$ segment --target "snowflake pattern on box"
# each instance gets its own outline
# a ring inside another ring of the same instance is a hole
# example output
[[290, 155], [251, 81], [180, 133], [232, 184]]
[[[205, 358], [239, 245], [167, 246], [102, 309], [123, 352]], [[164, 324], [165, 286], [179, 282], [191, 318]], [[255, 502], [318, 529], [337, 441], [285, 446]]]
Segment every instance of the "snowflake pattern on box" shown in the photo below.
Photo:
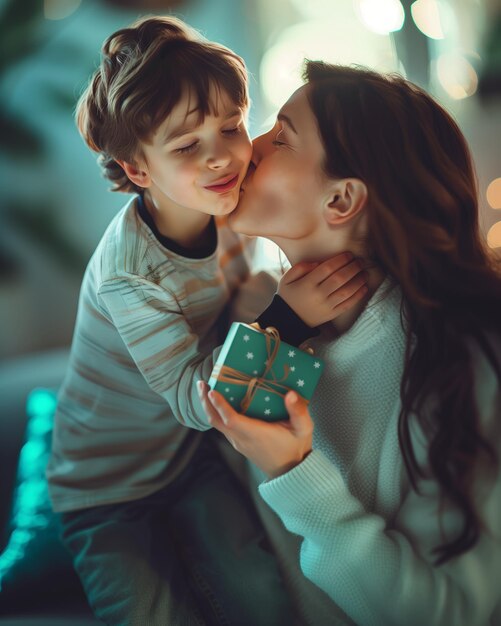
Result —
[[[280, 342], [276, 356], [271, 367], [261, 384], [257, 384], [252, 400], [244, 414], [269, 421], [277, 421], [289, 417], [283, 401], [287, 389], [292, 389], [306, 399], [310, 399], [319, 381], [324, 365], [321, 359], [288, 344], [284, 342]], [[247, 392], [249, 380], [262, 378], [269, 361], [265, 332], [248, 325], [240, 323], [233, 323], [216, 362], [209, 381], [209, 386], [221, 393], [237, 411], [242, 412], [242, 402]], [[224, 370], [224, 380], [217, 380], [223, 366], [237, 372], [239, 380], [231, 381], [233, 374], [228, 375], [229, 370]], [[274, 349], [275, 340], [270, 338], [268, 348]]]

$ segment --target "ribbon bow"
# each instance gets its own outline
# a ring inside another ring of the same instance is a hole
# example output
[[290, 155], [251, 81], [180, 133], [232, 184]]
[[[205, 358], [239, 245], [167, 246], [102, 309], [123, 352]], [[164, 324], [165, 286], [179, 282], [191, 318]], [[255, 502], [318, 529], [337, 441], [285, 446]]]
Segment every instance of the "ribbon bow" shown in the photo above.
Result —
[[[216, 366], [214, 373], [215, 377], [220, 381], [237, 385], [243, 385], [247, 387], [246, 393], [240, 404], [240, 409], [242, 413], [246, 412], [259, 388], [268, 392], [283, 396], [290, 388], [283, 384], [291, 369], [286, 365], [284, 365], [284, 376], [277, 380], [272, 368], [280, 346], [281, 341], [279, 333], [277, 329], [273, 327], [267, 327], [264, 331], [257, 326], [257, 329], [264, 334], [265, 338], [267, 355], [266, 366], [261, 376], [251, 376], [233, 368], [225, 365]], [[266, 377], [271, 371], [271, 379], [266, 379]], [[283, 391], [277, 390], [277, 387]]]

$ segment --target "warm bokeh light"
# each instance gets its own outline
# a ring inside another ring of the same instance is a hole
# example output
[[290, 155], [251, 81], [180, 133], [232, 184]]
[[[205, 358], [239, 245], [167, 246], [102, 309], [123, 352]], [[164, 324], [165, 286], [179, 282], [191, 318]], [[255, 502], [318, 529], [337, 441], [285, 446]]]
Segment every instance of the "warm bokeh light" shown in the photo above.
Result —
[[275, 243], [270, 240], [258, 236], [257, 241], [254, 271], [268, 271], [272, 270], [278, 272], [285, 271], [291, 267], [285, 255]]
[[498, 221], [490, 228], [487, 234], [487, 243], [490, 248], [501, 248], [501, 221]]
[[[291, 4], [297, 9], [300, 14], [308, 18], [316, 18], [320, 17], [325, 19], [329, 16], [339, 11], [339, 7], [331, 0], [291, 0]], [[350, 4], [346, 1], [345, 6], [346, 7]]]
[[361, 19], [367, 28], [376, 33], [381, 34], [387, 34], [401, 29], [404, 23], [405, 17], [404, 8], [399, 0], [357, 0], [356, 5]]
[[468, 60], [459, 54], [451, 53], [444, 53], [438, 58], [436, 67], [438, 80], [443, 88], [451, 98], [459, 100], [471, 96], [476, 92], [478, 85], [478, 76], [475, 70]]
[[46, 19], [55, 20], [60, 20], [69, 16], [74, 13], [81, 3], [81, 0], [44, 0], [44, 15]]
[[352, 12], [336, 22], [313, 20], [305, 21], [285, 29], [276, 40], [274, 45], [266, 51], [262, 58], [260, 70], [260, 80], [263, 92], [269, 102], [275, 107], [280, 107], [291, 94], [302, 84], [301, 73], [305, 58], [343, 64], [359, 64], [383, 71], [394, 71], [398, 69], [398, 63], [388, 36], [376, 35], [367, 31]]
[[492, 209], [501, 209], [501, 178], [496, 178], [488, 185], [486, 193], [487, 200], [489, 204]]
[[411, 6], [411, 15], [418, 29], [429, 38], [436, 39], [443, 39], [445, 35], [450, 30], [451, 22], [453, 18], [449, 6], [438, 0], [416, 0]]

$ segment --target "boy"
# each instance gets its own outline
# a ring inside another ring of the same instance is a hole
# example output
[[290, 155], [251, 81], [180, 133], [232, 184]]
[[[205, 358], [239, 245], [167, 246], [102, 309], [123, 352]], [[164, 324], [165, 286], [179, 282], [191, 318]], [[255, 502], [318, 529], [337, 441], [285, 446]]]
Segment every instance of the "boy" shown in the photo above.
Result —
[[[207, 41], [175, 18], [145, 18], [111, 36], [103, 46], [103, 60], [77, 106], [77, 124], [86, 143], [100, 155], [100, 161], [115, 190], [137, 194], [112, 221], [90, 261], [84, 277], [68, 372], [61, 390], [55, 420], [52, 457], [47, 472], [54, 509], [62, 514], [63, 534], [95, 614], [107, 624], [290, 624], [293, 620], [274, 560], [266, 549], [254, 511], [224, 467], [209, 436], [199, 432], [209, 428], [194, 383], [208, 379], [212, 366], [211, 350], [218, 344], [217, 322], [236, 289], [249, 277], [251, 245], [228, 228], [225, 218], [235, 207], [252, 151], [245, 124], [248, 102], [246, 70], [242, 60], [227, 48]], [[299, 301], [308, 301], [310, 285], [300, 279], [291, 286]]]

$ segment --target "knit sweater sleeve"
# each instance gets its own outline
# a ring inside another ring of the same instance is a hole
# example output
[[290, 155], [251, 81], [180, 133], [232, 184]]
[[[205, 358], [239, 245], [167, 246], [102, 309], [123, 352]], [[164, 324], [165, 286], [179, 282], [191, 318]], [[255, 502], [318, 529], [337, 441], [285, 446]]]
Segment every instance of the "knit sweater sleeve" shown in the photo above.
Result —
[[[328, 594], [358, 625], [442, 626], [448, 624], [475, 626], [491, 624], [492, 615], [500, 609], [501, 537], [499, 522], [501, 515], [501, 476], [478, 475], [474, 492], [477, 497], [477, 508], [485, 525], [478, 542], [472, 549], [438, 567], [433, 564], [432, 548], [453, 537], [461, 526], [461, 518], [452, 510], [440, 511], [438, 487], [432, 479], [424, 480], [420, 486], [421, 493], [410, 490], [404, 498], [396, 518], [389, 521], [367, 509], [352, 495], [335, 465], [320, 450], [313, 450], [302, 463], [283, 475], [260, 485], [261, 496], [280, 517], [288, 530], [303, 538], [300, 557], [303, 573]], [[491, 442], [498, 442], [498, 455], [501, 441], [500, 423], [501, 403], [498, 384], [493, 372], [484, 367], [480, 373], [478, 391], [485, 433]]]

